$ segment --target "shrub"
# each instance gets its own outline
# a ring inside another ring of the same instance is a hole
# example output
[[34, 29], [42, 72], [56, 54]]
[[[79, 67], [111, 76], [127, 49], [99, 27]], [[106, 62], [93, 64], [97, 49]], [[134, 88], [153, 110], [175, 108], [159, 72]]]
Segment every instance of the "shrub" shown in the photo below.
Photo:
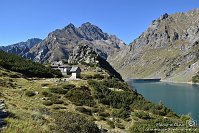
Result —
[[96, 124], [93, 122], [87, 119], [82, 115], [72, 113], [68, 112], [59, 112], [54, 114], [53, 114], [52, 118], [53, 117], [55, 121], [55, 126], [52, 127], [52, 129], [54, 132], [65, 133], [100, 133], [100, 131]]
[[91, 93], [88, 87], [84, 86], [79, 87], [81, 88], [76, 88], [69, 90], [67, 94], [64, 96], [67, 98], [76, 105], [78, 106], [81, 105], [94, 106], [95, 104], [93, 97], [92, 98]]
[[100, 74], [94, 74], [93, 79], [100, 79], [98, 80], [104, 79], [104, 76]]
[[53, 104], [63, 104], [65, 102], [61, 100], [56, 100], [51, 102], [53, 102]]
[[105, 117], [109, 117], [110, 115], [110, 114], [105, 112], [101, 112], [100, 111], [99, 116]]
[[137, 112], [136, 111], [135, 116], [142, 119], [150, 119], [151, 118], [148, 113], [147, 113], [143, 111], [139, 111], [141, 112]]
[[121, 129], [125, 129], [125, 126], [119, 123], [115, 123], [115, 126]]
[[51, 95], [53, 96], [49, 97], [49, 100], [54, 104], [63, 104], [65, 102], [59, 99], [62, 97], [57, 95]]
[[89, 109], [87, 109], [83, 107], [77, 107], [76, 110], [80, 112], [88, 115], [92, 115], [91, 110]]
[[56, 106], [52, 108], [56, 110], [62, 109], [66, 109], [66, 107], [60, 106]]
[[96, 113], [100, 111], [98, 108], [93, 108], [91, 109], [93, 113]]
[[125, 110], [123, 108], [121, 109], [117, 110], [119, 109], [114, 109], [112, 112], [112, 116], [116, 116], [114, 117], [125, 119], [129, 117], [129, 112]]
[[66, 84], [62, 86], [63, 88], [64, 89], [68, 89], [66, 90], [72, 89], [76, 87], [74, 84]]
[[44, 83], [40, 85], [43, 87], [45, 87], [49, 85], [49, 83]]
[[43, 105], [48, 106], [54, 105], [53, 104], [53, 102], [51, 101], [45, 101], [44, 100]]
[[25, 95], [31, 97], [36, 95], [34, 91], [28, 91], [24, 94], [27, 94]]
[[60, 94], [66, 94], [67, 92], [67, 90], [65, 90], [59, 87], [55, 88], [49, 88], [50, 92]]
[[93, 76], [91, 75], [81, 74], [81, 79], [85, 80], [92, 79], [93, 79]]
[[52, 95], [52, 94], [46, 91], [44, 91], [43, 90], [42, 95], [46, 97], [51, 97]]
[[110, 127], [111, 128], [115, 128], [114, 122], [112, 121], [107, 121], [107, 123]]
[[115, 88], [124, 90], [129, 91], [130, 89], [127, 83], [120, 81], [114, 78], [110, 79], [106, 79], [102, 81], [101, 82], [101, 83], [109, 88]]

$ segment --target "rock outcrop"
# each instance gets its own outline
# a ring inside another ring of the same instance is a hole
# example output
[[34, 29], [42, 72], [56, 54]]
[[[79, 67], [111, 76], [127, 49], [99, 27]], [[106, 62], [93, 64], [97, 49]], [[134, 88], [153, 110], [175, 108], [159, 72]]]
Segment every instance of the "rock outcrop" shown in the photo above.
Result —
[[107, 61], [98, 54], [97, 55], [97, 50], [90, 46], [88, 45], [82, 44], [77, 46], [76, 46], [73, 51], [73, 53], [69, 58], [68, 62], [72, 64], [81, 64], [93, 67], [96, 67], [96, 69], [100, 69], [99, 68], [104, 70], [111, 76], [117, 78], [121, 80], [123, 80], [121, 76]]
[[9, 116], [9, 114], [6, 109], [6, 107], [4, 101], [5, 100], [0, 99], [0, 129], [6, 126], [6, 123], [4, 121], [5, 118]]

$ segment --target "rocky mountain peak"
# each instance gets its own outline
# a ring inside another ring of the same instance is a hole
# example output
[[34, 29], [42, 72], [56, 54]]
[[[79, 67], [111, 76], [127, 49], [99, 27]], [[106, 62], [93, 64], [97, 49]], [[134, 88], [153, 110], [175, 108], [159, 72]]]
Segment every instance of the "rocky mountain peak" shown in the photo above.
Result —
[[169, 17], [170, 16], [166, 13], [164, 14], [159, 18], [162, 20], [163, 20]]
[[89, 22], [83, 24], [78, 28], [85, 38], [89, 40], [107, 40], [108, 38], [108, 34], [103, 32], [100, 28], [94, 25], [93, 25]]
[[65, 27], [65, 29], [72, 28], [70, 29], [75, 29], [75, 26], [71, 23], [70, 23]]

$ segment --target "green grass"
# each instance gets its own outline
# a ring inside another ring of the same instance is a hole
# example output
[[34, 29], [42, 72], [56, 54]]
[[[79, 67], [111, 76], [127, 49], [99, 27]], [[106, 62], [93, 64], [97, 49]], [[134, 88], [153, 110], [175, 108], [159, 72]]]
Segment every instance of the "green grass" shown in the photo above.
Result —
[[[129, 131], [130, 127], [132, 128], [137, 125], [141, 125], [147, 121], [145, 121], [149, 114], [150, 118], [155, 121], [157, 119], [167, 117], [167, 119], [175, 121], [176, 120], [181, 121], [188, 120], [185, 117], [179, 118], [172, 114], [172, 111], [168, 110], [161, 104], [153, 104], [144, 100], [142, 96], [130, 90], [125, 83], [112, 79], [94, 80], [93, 84], [86, 80], [74, 81], [70, 81], [58, 84], [54, 81], [58, 79], [26, 79], [22, 77], [16, 78], [11, 78], [10, 75], [16, 75], [20, 76], [20, 74], [8, 72], [1, 70], [0, 75], [5, 75], [0, 77], [6, 84], [0, 88], [2, 94], [0, 97], [4, 99], [9, 112], [11, 112], [15, 117], [6, 118], [7, 126], [2, 132], [5, 133], [16, 133], [20, 132], [25, 133], [51, 133], [53, 128], [62, 130], [69, 126], [72, 130], [74, 125], [64, 125], [61, 127], [57, 124], [61, 122], [68, 122], [63, 112], [73, 112], [75, 120], [74, 124], [76, 128], [78, 121], [78, 117], [76, 120], [76, 116], [85, 119], [84, 122], [95, 127], [92, 123], [96, 123], [99, 127], [101, 124], [103, 128], [107, 130], [112, 130], [115, 126], [120, 131]], [[37, 92], [35, 95], [30, 97], [25, 94], [28, 92]], [[88, 130], [84, 124], [82, 124], [82, 130]], [[111, 89], [112, 87], [116, 89], [120, 89], [123, 91], [115, 91]], [[135, 112], [142, 112], [142, 113], [136, 116]], [[61, 118], [54, 115], [54, 114], [58, 113]], [[9, 85], [11, 82], [15, 87]], [[166, 114], [162, 116], [161, 111]], [[158, 110], [160, 112], [154, 112], [154, 110]], [[153, 121], [148, 123], [153, 125]], [[63, 89], [67, 92], [62, 93]], [[58, 123], [55, 123], [55, 118]], [[141, 122], [141, 124], [136, 123]], [[143, 114], [144, 111], [146, 114]]]

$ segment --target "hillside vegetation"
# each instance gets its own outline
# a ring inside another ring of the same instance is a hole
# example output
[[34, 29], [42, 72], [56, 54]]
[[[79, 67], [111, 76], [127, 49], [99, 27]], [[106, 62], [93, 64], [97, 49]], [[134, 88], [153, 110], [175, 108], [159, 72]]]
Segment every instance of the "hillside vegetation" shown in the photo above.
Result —
[[[101, 72], [84, 72], [84, 80], [78, 80], [74, 81], [72, 80], [66, 81], [56, 78], [52, 79], [24, 79], [21, 74], [3, 69], [1, 69], [0, 72], [0, 95], [0, 99], [4, 99], [8, 112], [12, 115], [4, 120], [7, 124], [7, 127], [2, 130], [3, 133], [16, 133], [20, 132], [25, 133], [51, 133], [55, 132], [60, 133], [83, 133], [118, 132], [146, 132], [147, 129], [156, 128], [160, 129], [164, 128], [166, 129], [171, 128], [175, 129], [179, 127], [157, 127], [156, 124], [159, 123], [167, 124], [182, 123], [186, 127], [185, 122], [191, 117], [183, 116], [178, 116], [173, 112], [161, 103], [155, 104], [145, 100], [142, 96], [129, 87], [126, 83], [105, 75]], [[197, 128], [192, 127], [192, 130]], [[11, 77], [18, 77], [19, 78], [13, 78]]]
[[57, 71], [50, 68], [45, 67], [45, 66], [38, 63], [34, 62], [30, 60], [25, 59], [19, 56], [9, 53], [5, 52], [1, 50], [0, 51], [0, 67], [17, 72], [19, 72], [23, 74], [28, 77], [41, 77], [39, 78], [46, 77], [50, 78], [55, 77], [61, 77], [62, 75], [60, 71]]

